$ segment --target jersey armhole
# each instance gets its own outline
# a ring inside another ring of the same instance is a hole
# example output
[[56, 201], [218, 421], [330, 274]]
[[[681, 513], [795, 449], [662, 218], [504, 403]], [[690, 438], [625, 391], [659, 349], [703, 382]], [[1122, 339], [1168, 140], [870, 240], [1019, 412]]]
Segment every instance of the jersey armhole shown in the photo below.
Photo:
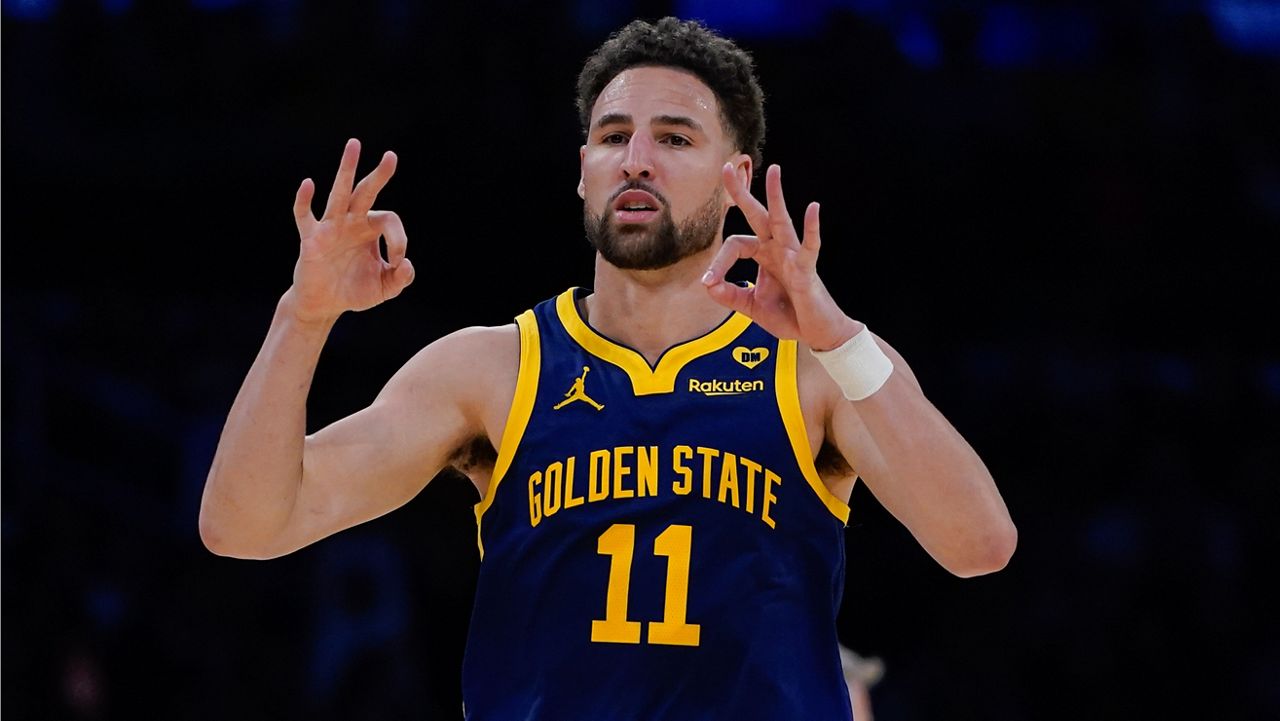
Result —
[[793, 340], [779, 340], [775, 384], [780, 413], [798, 465], [806, 480], [824, 506], [845, 525], [849, 524], [850, 508], [846, 503], [834, 495], [822, 481], [815, 466], [799, 400], [797, 365], [797, 342]]
[[477, 543], [483, 560], [484, 549], [480, 531], [483, 515], [493, 503], [499, 485], [510, 466], [531, 416], [536, 396], [540, 365], [540, 338], [535, 315], [532, 310], [528, 310], [516, 317], [520, 335], [520, 355], [516, 387], [499, 446], [493, 473], [484, 498], [475, 506], [477, 525]]

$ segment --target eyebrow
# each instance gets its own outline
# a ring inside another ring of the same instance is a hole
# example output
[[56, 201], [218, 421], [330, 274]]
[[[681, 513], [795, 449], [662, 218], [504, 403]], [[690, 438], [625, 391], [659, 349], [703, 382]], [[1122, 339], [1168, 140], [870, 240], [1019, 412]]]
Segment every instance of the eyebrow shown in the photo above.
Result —
[[617, 113], [607, 113], [599, 118], [596, 124], [597, 129], [612, 125], [618, 124], [627, 125], [632, 124], [632, 119], [629, 114]]
[[653, 118], [654, 123], [658, 125], [671, 125], [682, 126], [698, 132], [702, 132], [702, 126], [692, 118], [684, 116], [680, 116], [660, 115]]
[[[686, 116], [658, 115], [653, 118], [653, 123], [657, 125], [672, 125], [685, 127], [698, 132], [702, 132], [703, 128], [698, 122], [691, 118]], [[599, 118], [596, 124], [597, 129], [616, 124], [627, 125], [633, 124], [633, 119], [631, 115], [623, 113], [607, 113]]]

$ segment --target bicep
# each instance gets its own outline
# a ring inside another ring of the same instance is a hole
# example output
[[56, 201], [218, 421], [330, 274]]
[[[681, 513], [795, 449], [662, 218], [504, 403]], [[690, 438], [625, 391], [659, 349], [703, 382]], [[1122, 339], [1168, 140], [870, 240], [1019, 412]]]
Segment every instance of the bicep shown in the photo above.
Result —
[[448, 338], [422, 350], [392, 377], [371, 405], [306, 437], [302, 480], [289, 524], [292, 541], [300, 547], [347, 528], [372, 520], [406, 504], [444, 467], [453, 452], [478, 431], [470, 391], [480, 383], [470, 375], [479, 372], [476, 366], [459, 362]]

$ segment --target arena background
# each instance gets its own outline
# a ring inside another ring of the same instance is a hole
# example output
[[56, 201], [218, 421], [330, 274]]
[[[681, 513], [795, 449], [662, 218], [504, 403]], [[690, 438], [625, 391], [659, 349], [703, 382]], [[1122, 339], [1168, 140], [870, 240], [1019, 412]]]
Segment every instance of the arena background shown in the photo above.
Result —
[[313, 429], [361, 407], [417, 348], [462, 325], [497, 324], [570, 285], [589, 284], [593, 258], [580, 229], [573, 82], [585, 54], [631, 17], [700, 16], [753, 51], [768, 98], [766, 161], [782, 163], [793, 208], [812, 198], [824, 203], [822, 273], [845, 308], [895, 344], [912, 363], [929, 396], [977, 448], [993, 472], [1020, 529], [1020, 547], [1006, 571], [970, 581], [949, 577], [862, 488], [853, 494], [841, 639], [862, 654], [883, 658], [888, 672], [872, 692], [878, 720], [1269, 718], [1280, 717], [1280, 643], [1274, 586], [1280, 447], [1280, 348], [1276, 326], [1280, 189], [1280, 3], [1256, 1], [965, 3], [878, 0], [440, 3], [213, 0], [3, 0], [3, 713], [6, 719], [457, 719], [459, 667], [477, 564], [470, 486], [442, 477], [403, 509], [274, 562], [215, 558], [199, 544], [198, 500], [222, 421], [290, 277], [297, 244], [290, 208], [297, 182], [310, 175], [327, 188], [347, 137], [364, 141], [363, 172], [384, 149], [397, 151], [401, 167], [378, 205], [402, 214], [419, 277], [398, 301], [341, 319], [321, 360], [309, 413]]

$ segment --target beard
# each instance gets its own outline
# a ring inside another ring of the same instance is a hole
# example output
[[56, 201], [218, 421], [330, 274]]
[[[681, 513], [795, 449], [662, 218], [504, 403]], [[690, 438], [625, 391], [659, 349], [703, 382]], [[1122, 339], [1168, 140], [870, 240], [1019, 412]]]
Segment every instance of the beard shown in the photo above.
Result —
[[606, 261], [618, 268], [628, 270], [653, 270], [667, 267], [708, 248], [719, 235], [722, 221], [720, 215], [721, 191], [716, 192], [688, 218], [678, 225], [674, 222], [667, 200], [651, 188], [639, 183], [632, 183], [618, 192], [614, 197], [629, 189], [641, 189], [652, 194], [660, 201], [662, 208], [658, 219], [648, 224], [627, 224], [613, 225], [610, 212], [594, 215], [584, 203], [584, 227], [588, 240]]

